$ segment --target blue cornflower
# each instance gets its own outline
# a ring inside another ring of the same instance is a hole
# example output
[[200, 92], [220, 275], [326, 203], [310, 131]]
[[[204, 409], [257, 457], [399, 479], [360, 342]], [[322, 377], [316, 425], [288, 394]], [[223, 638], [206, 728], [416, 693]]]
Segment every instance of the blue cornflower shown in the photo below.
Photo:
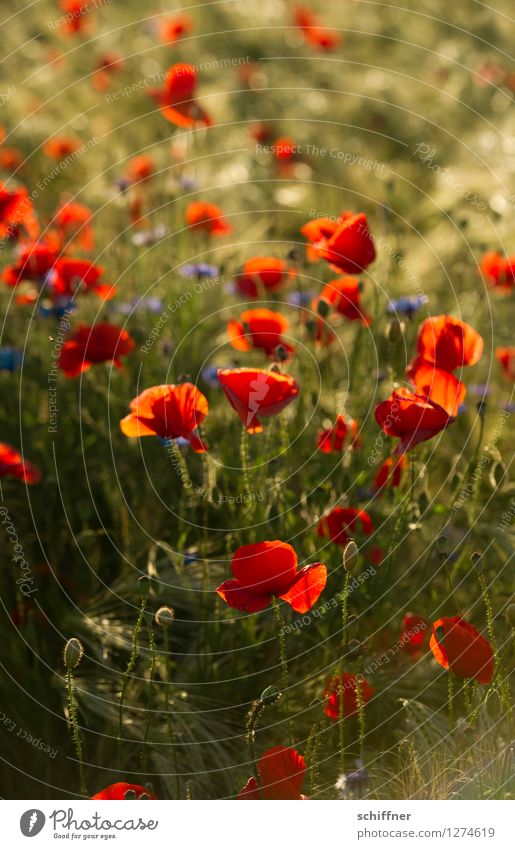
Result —
[[0, 347], [0, 371], [14, 372], [21, 364], [23, 360], [23, 353], [20, 349], [16, 349], [11, 347]]
[[189, 264], [182, 266], [179, 270], [180, 275], [187, 278], [201, 278], [203, 277], [212, 279], [217, 277], [219, 273], [219, 269], [217, 266], [204, 263], [198, 263], [194, 264]]
[[398, 299], [389, 302], [386, 309], [388, 314], [400, 315], [404, 315], [410, 318], [425, 304], [429, 301], [427, 295], [419, 295], [417, 296], [404, 296]]

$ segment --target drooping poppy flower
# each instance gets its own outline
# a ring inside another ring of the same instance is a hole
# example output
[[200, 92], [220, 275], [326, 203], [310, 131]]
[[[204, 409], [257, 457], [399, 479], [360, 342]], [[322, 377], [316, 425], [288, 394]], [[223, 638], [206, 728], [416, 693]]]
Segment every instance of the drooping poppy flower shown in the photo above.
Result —
[[192, 384], [187, 382], [176, 385], [158, 385], [145, 390], [130, 403], [131, 413], [119, 422], [122, 432], [129, 437], [158, 436], [164, 439], [175, 439], [182, 438], [188, 441], [195, 452], [204, 453], [206, 448], [198, 433], [198, 428], [208, 414], [208, 403], [206, 397]]
[[130, 159], [127, 169], [126, 175], [128, 180], [132, 183], [146, 182], [153, 176], [155, 169], [155, 164], [153, 158], [147, 154], [141, 154]]
[[[339, 314], [344, 316], [350, 320], [359, 320], [363, 324], [367, 326], [371, 324], [372, 320], [363, 310], [360, 302], [361, 294], [361, 285], [359, 279], [351, 276], [336, 279], [331, 281], [325, 285], [321, 293], [320, 298], [328, 302]], [[316, 308], [317, 299], [314, 306]]]
[[22, 456], [16, 449], [5, 443], [0, 443], [0, 478], [9, 476], [18, 478], [27, 484], [32, 485], [38, 483], [41, 479], [41, 472], [36, 466], [29, 462], [24, 460]]
[[32, 201], [26, 188], [20, 187], [11, 191], [0, 181], [0, 238], [18, 238], [21, 230], [25, 231], [30, 238], [35, 239], [39, 234], [39, 227]]
[[250, 298], [258, 298], [262, 292], [276, 291], [282, 288], [296, 276], [296, 271], [287, 265], [286, 261], [272, 257], [253, 257], [245, 262], [242, 272], [235, 277], [235, 285], [239, 293]]
[[458, 677], [472, 679], [486, 685], [492, 681], [494, 670], [494, 654], [489, 642], [482, 636], [472, 624], [459, 616], [441, 618], [434, 622], [429, 646], [437, 662], [444, 668], [449, 670]]
[[80, 142], [73, 137], [67, 137], [63, 136], [50, 139], [43, 145], [43, 151], [46, 156], [56, 160], [61, 160], [77, 151], [80, 146]]
[[479, 333], [467, 324], [448, 315], [430, 316], [424, 320], [419, 328], [417, 340], [417, 352], [420, 357], [440, 369], [450, 372], [462, 367], [477, 364], [483, 352], [483, 341]]
[[358, 435], [358, 422], [354, 419], [347, 421], [343, 415], [339, 414], [334, 425], [318, 432], [316, 439], [317, 448], [324, 453], [339, 453], [342, 451], [349, 435], [351, 447], [355, 450], [359, 447], [360, 443]]
[[407, 462], [404, 454], [396, 458], [389, 457], [385, 460], [379, 469], [375, 477], [374, 484], [377, 490], [382, 490], [388, 486], [394, 488], [400, 485], [403, 474], [407, 467]]
[[399, 437], [400, 441], [395, 450], [394, 454], [402, 454], [421, 442], [431, 438], [455, 421], [445, 410], [433, 401], [404, 388], [393, 391], [390, 397], [376, 406], [375, 411], [375, 417], [383, 432], [390, 436]]
[[409, 655], [412, 659], [416, 659], [427, 646], [432, 625], [429, 621], [420, 615], [409, 612], [403, 618], [400, 641], [404, 652]]
[[187, 226], [195, 230], [201, 230], [212, 236], [219, 237], [229, 234], [232, 230], [230, 225], [225, 218], [222, 209], [217, 205], [204, 201], [193, 201], [186, 206], [185, 217]]
[[61, 249], [61, 242], [55, 235], [49, 234], [46, 238], [31, 242], [22, 242], [17, 245], [17, 260], [15, 264], [4, 268], [1, 279], [10, 286], [14, 287], [24, 281], [43, 283], [45, 275], [53, 268]]
[[72, 295], [80, 290], [86, 293], [93, 292], [104, 300], [109, 300], [116, 294], [116, 286], [99, 282], [105, 269], [86, 260], [67, 258], [61, 258], [55, 264], [50, 273], [48, 280], [52, 293], [59, 297]]
[[105, 788], [90, 798], [96, 800], [126, 800], [130, 801], [141, 800], [154, 800], [157, 798], [145, 788], [140, 785], [123, 782], [117, 782]]
[[177, 126], [184, 127], [193, 127], [197, 125], [212, 126], [212, 119], [202, 108], [194, 98], [197, 81], [197, 74], [194, 66], [179, 62], [168, 69], [162, 89], [149, 89], [148, 93], [155, 101], [159, 107], [162, 114], [166, 119]]
[[508, 380], [515, 380], [515, 347], [499, 347], [495, 349], [495, 357], [502, 367], [504, 375]]
[[330, 539], [334, 543], [344, 546], [352, 538], [347, 531], [352, 531], [361, 530], [364, 534], [368, 535], [372, 533], [374, 528], [372, 520], [369, 514], [364, 510], [356, 508], [351, 508], [335, 507], [325, 516], [320, 521], [317, 528], [317, 532], [319, 536]]
[[103, 322], [92, 326], [82, 325], [63, 344], [59, 354], [58, 367], [69, 378], [75, 377], [87, 370], [94, 364], [106, 362], [111, 362], [118, 368], [122, 367], [121, 358], [131, 353], [134, 348], [134, 341], [127, 331], [109, 323]]
[[300, 28], [307, 44], [317, 47], [325, 51], [331, 51], [338, 47], [341, 43], [341, 39], [339, 35], [323, 27], [319, 24], [318, 19], [309, 8], [303, 6], [299, 6], [294, 9], [294, 19], [296, 26]]
[[[376, 254], [373, 239], [369, 229], [366, 215], [362, 213], [355, 214], [344, 212], [334, 228], [332, 220], [330, 227], [323, 225], [324, 231], [333, 230], [328, 237], [324, 234], [312, 244], [312, 248], [317, 257], [325, 260], [334, 268], [349, 274], [356, 274], [362, 272], [375, 260]], [[301, 229], [305, 236], [315, 231], [314, 222], [310, 222], [310, 224]], [[317, 221], [327, 221], [326, 218]]]
[[194, 22], [192, 17], [185, 13], [180, 13], [160, 20], [157, 25], [158, 34], [160, 41], [164, 44], [173, 44], [192, 31], [194, 27]]
[[231, 345], [238, 351], [249, 351], [253, 348], [263, 350], [268, 356], [272, 356], [280, 345], [287, 353], [292, 353], [294, 349], [290, 344], [282, 339], [281, 334], [287, 332], [289, 325], [288, 320], [281, 314], [272, 310], [262, 308], [244, 311], [241, 315], [240, 320], [232, 319], [228, 322], [227, 331]]
[[511, 292], [515, 285], [515, 256], [508, 256], [504, 257], [498, 253], [494, 251], [485, 254], [480, 261], [480, 268], [482, 272], [491, 286], [507, 294]]
[[317, 563], [297, 569], [298, 558], [292, 546], [278, 540], [242, 546], [233, 555], [231, 567], [233, 578], [225, 581], [215, 591], [225, 602], [235, 609], [251, 613], [263, 610], [271, 604], [273, 596], [286, 601], [297, 613], [306, 613], [317, 601], [326, 584], [327, 572], [325, 565]]
[[282, 746], [277, 746], [266, 751], [257, 763], [259, 782], [253, 777], [249, 778], [248, 782], [238, 795], [238, 800], [295, 800], [308, 799], [301, 792], [306, 770], [306, 764], [304, 758], [295, 749]]
[[452, 373], [436, 366], [421, 357], [417, 357], [407, 366], [406, 375], [414, 385], [416, 392], [433, 401], [445, 410], [451, 417], [456, 417], [460, 406], [464, 401], [466, 394], [466, 388], [463, 382], [459, 381]]
[[75, 243], [81, 247], [84, 251], [89, 251], [93, 250], [94, 244], [94, 235], [92, 223], [93, 215], [92, 210], [85, 205], [74, 201], [65, 201], [57, 210], [52, 220], [51, 225], [57, 232], [63, 242]]
[[262, 431], [262, 426], [259, 419], [273, 416], [280, 412], [298, 396], [299, 387], [295, 380], [289, 375], [267, 370], [251, 368], [219, 369], [218, 378], [229, 402], [240, 418], [249, 433], [258, 433]]
[[339, 720], [342, 715], [347, 718], [358, 715], [359, 709], [358, 692], [364, 706], [375, 695], [375, 689], [361, 676], [356, 676], [347, 672], [342, 672], [341, 675], [330, 676], [326, 683], [324, 691], [324, 700], [326, 700], [325, 713], [329, 718], [335, 721]]

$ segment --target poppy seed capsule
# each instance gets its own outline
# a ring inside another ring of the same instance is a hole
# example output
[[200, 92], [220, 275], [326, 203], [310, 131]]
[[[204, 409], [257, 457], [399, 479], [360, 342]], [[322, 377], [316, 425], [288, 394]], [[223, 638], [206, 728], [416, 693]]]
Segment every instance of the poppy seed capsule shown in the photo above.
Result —
[[150, 591], [156, 589], [156, 583], [155, 579], [147, 575], [142, 575], [138, 580], [138, 585], [139, 591], [142, 597], [147, 597]]
[[356, 565], [359, 554], [359, 550], [356, 544], [353, 540], [349, 540], [345, 547], [343, 551], [342, 558], [343, 567], [344, 567], [346, 571], [351, 572]]
[[173, 608], [167, 606], [163, 606], [158, 609], [155, 615], [155, 620], [157, 624], [163, 627], [167, 628], [174, 622], [175, 614]]
[[83, 644], [76, 638], [72, 638], [67, 641], [64, 649], [63, 658], [66, 669], [71, 670], [77, 667], [81, 660], [84, 652]]

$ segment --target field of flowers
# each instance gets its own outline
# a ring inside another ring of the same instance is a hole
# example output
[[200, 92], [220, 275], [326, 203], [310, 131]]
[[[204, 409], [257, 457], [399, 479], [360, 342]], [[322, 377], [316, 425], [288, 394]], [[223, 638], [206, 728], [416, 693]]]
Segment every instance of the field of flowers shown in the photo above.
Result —
[[115, 0], [11, 0], [1, 6], [3, 54], [0, 70], [0, 418], [1, 674], [0, 678], [1, 794], [4, 798], [315, 799], [506, 799], [514, 794], [510, 674], [515, 656], [512, 554], [515, 486], [510, 477], [513, 443], [515, 231], [515, 76], [513, 3], [345, 0], [328, 6], [317, 0], [214, 0], [206, 4]]

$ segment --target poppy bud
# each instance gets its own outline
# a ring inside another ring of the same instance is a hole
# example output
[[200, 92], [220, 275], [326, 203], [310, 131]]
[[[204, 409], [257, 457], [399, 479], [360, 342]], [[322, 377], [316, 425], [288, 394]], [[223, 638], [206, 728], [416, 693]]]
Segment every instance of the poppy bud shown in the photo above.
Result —
[[515, 628], [515, 604], [510, 604], [506, 609], [505, 615], [508, 622], [511, 626]]
[[298, 248], [293, 248], [288, 252], [287, 257], [287, 259], [292, 262], [297, 262], [300, 260], [301, 256], [300, 252]]
[[288, 356], [288, 354], [286, 350], [283, 345], [278, 345], [275, 349], [274, 353], [276, 357], [279, 362], [283, 362], [287, 360]]
[[71, 670], [77, 667], [81, 660], [84, 652], [83, 644], [76, 638], [70, 638], [65, 645], [63, 656], [64, 664], [67, 670]]
[[142, 597], [147, 597], [150, 591], [151, 590], [155, 590], [156, 586], [156, 582], [155, 579], [147, 575], [142, 575], [138, 580], [138, 585], [139, 591]]
[[330, 310], [330, 306], [328, 302], [321, 298], [318, 302], [317, 307], [317, 311], [319, 315], [323, 318], [327, 318], [329, 314]]
[[351, 659], [356, 659], [360, 657], [363, 653], [362, 645], [358, 640], [354, 639], [349, 642], [348, 647], [348, 651], [347, 656]]
[[480, 566], [480, 563], [482, 558], [482, 554], [478, 552], [473, 552], [470, 557], [470, 560], [472, 564], [476, 568]]
[[274, 686], [270, 685], [263, 691], [260, 697], [261, 702], [266, 705], [270, 705], [276, 702], [282, 695], [280, 691]]
[[398, 342], [402, 339], [405, 327], [404, 323], [397, 318], [393, 318], [390, 324], [387, 331], [387, 335], [389, 340], [392, 344], [396, 344]]
[[486, 414], [487, 409], [487, 405], [485, 401], [481, 400], [479, 401], [478, 401], [476, 406], [477, 408], [478, 413], [480, 417], [484, 417]]
[[173, 608], [166, 606], [161, 606], [157, 611], [155, 615], [155, 620], [157, 624], [163, 627], [167, 628], [174, 622], [175, 614]]
[[345, 571], [351, 572], [356, 564], [359, 554], [359, 550], [356, 544], [353, 540], [349, 540], [345, 547], [343, 551], [342, 560]]

